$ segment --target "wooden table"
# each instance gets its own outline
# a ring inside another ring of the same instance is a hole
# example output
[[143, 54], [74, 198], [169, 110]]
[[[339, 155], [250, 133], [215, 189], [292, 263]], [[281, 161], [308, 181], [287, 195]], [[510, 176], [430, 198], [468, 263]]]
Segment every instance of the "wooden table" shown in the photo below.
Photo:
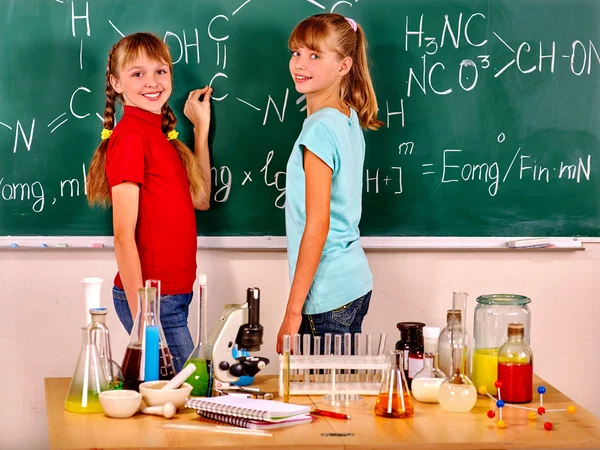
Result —
[[[170, 422], [161, 417], [139, 414], [127, 419], [113, 419], [101, 414], [77, 414], [64, 411], [64, 402], [69, 386], [69, 378], [45, 378], [45, 385], [50, 449], [114, 449], [133, 448], [137, 449], [198, 448], [223, 449], [235, 447], [246, 449], [300, 449], [305, 448], [332, 449], [456, 449], [575, 448], [600, 449], [600, 420], [573, 402], [555, 388], [535, 376], [535, 387], [543, 384], [547, 389], [543, 405], [548, 409], [559, 409], [574, 404], [578, 411], [573, 415], [564, 412], [550, 413], [546, 416], [554, 425], [553, 431], [545, 431], [541, 417], [533, 423], [527, 419], [527, 411], [510, 408], [504, 408], [505, 429], [497, 429], [495, 420], [489, 419], [485, 413], [494, 405], [490, 398], [480, 397], [471, 413], [450, 413], [443, 411], [439, 405], [422, 404], [415, 401], [415, 416], [411, 419], [383, 419], [372, 414], [376, 397], [367, 397], [351, 406], [338, 409], [353, 416], [349, 421], [320, 417], [308, 424], [270, 430], [272, 437], [239, 435], [195, 431], [166, 429], [161, 426], [166, 422], [184, 424], [198, 423], [198, 417], [194, 410], [182, 410]], [[292, 396], [292, 402], [324, 409], [333, 409], [321, 396]], [[277, 379], [272, 375], [257, 378], [257, 384], [267, 391], [276, 392]], [[324, 436], [335, 433], [353, 435], [349, 436]], [[532, 406], [538, 407], [536, 394]]]

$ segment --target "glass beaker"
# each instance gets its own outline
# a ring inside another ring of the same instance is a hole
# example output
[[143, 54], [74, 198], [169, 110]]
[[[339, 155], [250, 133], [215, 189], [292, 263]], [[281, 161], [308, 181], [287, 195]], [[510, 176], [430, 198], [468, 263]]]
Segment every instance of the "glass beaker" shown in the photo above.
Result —
[[[129, 343], [124, 356], [122, 367], [124, 378], [124, 388], [139, 391], [139, 384], [146, 380], [147, 364], [156, 362], [158, 366], [158, 379], [163, 380], [170, 380], [175, 375], [175, 371], [170, 351], [163, 333], [159, 318], [159, 298], [157, 294], [157, 288], [151, 287], [145, 287], [138, 290], [138, 310], [131, 334]], [[158, 342], [158, 361], [147, 361], [147, 355], [151, 356], [154, 349], [150, 348], [151, 341]]]
[[211, 391], [211, 363], [210, 359], [206, 357], [207, 331], [207, 277], [203, 274], [199, 274], [199, 295], [200, 301], [198, 307], [198, 311], [197, 338], [195, 347], [184, 365], [184, 367], [192, 363], [196, 368], [194, 372], [187, 378], [186, 382], [192, 386], [191, 396], [207, 397]]
[[414, 413], [412, 402], [403, 368], [403, 351], [394, 350], [388, 353], [387, 365], [384, 374], [379, 394], [377, 398], [374, 410], [375, 415], [388, 418], [408, 418], [413, 417]]
[[105, 319], [107, 312], [107, 308], [91, 308], [89, 311], [93, 321], [88, 325], [91, 335], [91, 342], [96, 346], [101, 363], [104, 370], [106, 379], [110, 389], [123, 389], [123, 378], [121, 370], [118, 364], [112, 360], [109, 330], [106, 326]]
[[83, 338], [82, 347], [80, 352], [75, 371], [70, 383], [69, 389], [64, 406], [67, 411], [78, 413], [100, 413], [104, 411], [99, 400], [99, 393], [108, 389], [108, 385], [103, 366], [99, 356], [97, 347], [92, 341], [92, 335], [90, 327], [82, 328]]
[[417, 401], [425, 403], [439, 403], [439, 393], [440, 387], [446, 376], [437, 366], [436, 358], [440, 329], [437, 327], [427, 326], [423, 328], [424, 346], [424, 350], [423, 369], [418, 372], [412, 379], [412, 393]]
[[[439, 402], [443, 409], [452, 412], [469, 412], [475, 404], [477, 399], [477, 391], [474, 385], [467, 375], [463, 373], [463, 361], [466, 350], [465, 345], [465, 336], [463, 323], [460, 327], [453, 327], [451, 330], [450, 344], [452, 349], [452, 367], [451, 371], [441, 385], [439, 393]], [[457, 305], [462, 306], [463, 316], [466, 309], [467, 293], [461, 292], [453, 292], [453, 305], [452, 310], [457, 310]]]
[[472, 371], [474, 384], [478, 390], [483, 385], [491, 395], [497, 395], [497, 390], [494, 384], [498, 377], [497, 367], [499, 349], [507, 339], [507, 330], [509, 323], [520, 323], [524, 325], [524, 341], [528, 346], [530, 342], [530, 331], [531, 317], [528, 305], [531, 301], [527, 296], [509, 294], [480, 295], [477, 299], [477, 305], [474, 312], [473, 357]]

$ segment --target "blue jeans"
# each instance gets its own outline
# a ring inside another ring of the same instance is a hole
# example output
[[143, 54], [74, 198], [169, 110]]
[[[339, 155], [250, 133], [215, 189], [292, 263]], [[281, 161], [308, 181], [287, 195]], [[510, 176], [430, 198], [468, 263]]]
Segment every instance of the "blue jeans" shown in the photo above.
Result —
[[[187, 359], [194, 349], [194, 344], [187, 323], [189, 307], [193, 297], [193, 293], [183, 294], [161, 296], [160, 303], [160, 316], [162, 328], [170, 351], [173, 357], [174, 367], [177, 373], [182, 369]], [[123, 290], [117, 287], [113, 287], [113, 299], [116, 313], [127, 332], [131, 334], [133, 323], [131, 312], [128, 305], [126, 296]]]
[[[339, 308], [323, 313], [307, 315], [302, 314], [302, 320], [299, 331], [300, 335], [308, 334], [321, 337], [321, 354], [324, 354], [324, 336], [327, 332], [332, 334], [331, 353], [334, 353], [334, 345], [335, 339], [334, 335], [338, 334], [342, 334], [342, 355], [344, 352], [344, 346], [343, 333], [352, 333], [351, 345], [352, 347], [352, 354], [354, 354], [354, 333], [362, 333], [362, 322], [368, 311], [372, 292], [371, 290], [367, 294]], [[315, 354], [313, 350], [310, 354]]]

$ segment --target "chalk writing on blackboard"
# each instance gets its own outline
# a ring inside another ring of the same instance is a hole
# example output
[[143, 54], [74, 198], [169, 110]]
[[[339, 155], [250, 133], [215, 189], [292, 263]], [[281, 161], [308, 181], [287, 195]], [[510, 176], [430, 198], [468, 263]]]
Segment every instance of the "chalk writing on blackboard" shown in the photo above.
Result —
[[[506, 37], [507, 30], [491, 30], [487, 33], [480, 33], [491, 24], [484, 10], [457, 15], [427, 14], [406, 15], [399, 23], [404, 26], [403, 41], [399, 48], [418, 57], [403, 73], [385, 73], [385, 77], [395, 78], [406, 86], [401, 97], [379, 99], [380, 113], [387, 129], [403, 129], [412, 110], [424, 96], [449, 96], [458, 92], [480, 95], [481, 81], [493, 82], [512, 73], [522, 77], [534, 72], [554, 74], [563, 64], [573, 77], [597, 76], [600, 64], [598, 44], [582, 38], [563, 42], [552, 40], [533, 40], [514, 43]], [[452, 183], [472, 183], [474, 189], [485, 189], [490, 197], [501, 195], [503, 186], [525, 180], [541, 183], [589, 183], [593, 170], [591, 153], [566, 157], [551, 166], [537, 161], [543, 149], [532, 149], [513, 141], [502, 131], [490, 127], [489, 146], [501, 146], [502, 159], [482, 156], [478, 160], [458, 145], [441, 146], [432, 150], [427, 142], [401, 139], [393, 146], [382, 150], [398, 156], [397, 162], [387, 167], [366, 167], [363, 180], [367, 195], [390, 193], [401, 195], [411, 188], [402, 162], [416, 160], [421, 170], [418, 174], [440, 188]], [[236, 39], [236, 18], [260, 4], [251, 0], [241, 1], [230, 13], [206, 17], [204, 26], [162, 30], [163, 39], [171, 48], [174, 65], [214, 65], [215, 69], [208, 83], [214, 88], [215, 109], [222, 102], [239, 102], [247, 107], [248, 115], [244, 118], [264, 127], [286, 121], [290, 107], [303, 112], [306, 108], [305, 95], [297, 96], [287, 88], [275, 92], [263, 91], [260, 98], [247, 98], [243, 92], [234, 92], [229, 81], [228, 45]], [[84, 98], [103, 88], [74, 84], [69, 98], [57, 101], [55, 114], [49, 117], [19, 117], [15, 118], [0, 117], [0, 132], [14, 135], [12, 155], [22, 152], [36, 153], [38, 143], [45, 143], [81, 121], [103, 121], [101, 113], [84, 107]], [[291, 143], [284, 142], [281, 147], [262, 150], [261, 163], [234, 171], [226, 164], [216, 163], [212, 169], [214, 202], [227, 203], [233, 189], [251, 189], [256, 182], [271, 189], [273, 207], [282, 209], [285, 203], [285, 172], [274, 168], [272, 162], [275, 154], [288, 154]], [[37, 214], [59, 202], [86, 195], [86, 161], [81, 161], [81, 170], [55, 181], [15, 179], [9, 174], [0, 175], [0, 198], [6, 202], [24, 202]], [[56, 14], [63, 14], [68, 18], [67, 31], [78, 43], [73, 57], [80, 71], [87, 72], [83, 63], [87, 40], [94, 39], [96, 28], [103, 27], [113, 33], [116, 40], [131, 30], [109, 17], [92, 17], [88, 1], [78, 0], [66, 1], [56, 0]], [[311, 3], [317, 11], [328, 10], [368, 8], [368, 2], [296, 0]], [[450, 64], [439, 59], [442, 50], [446, 48], [480, 53]], [[201, 53], [200, 48], [204, 40], [211, 43], [212, 53]], [[491, 41], [498, 45], [494, 54], [487, 54]]]

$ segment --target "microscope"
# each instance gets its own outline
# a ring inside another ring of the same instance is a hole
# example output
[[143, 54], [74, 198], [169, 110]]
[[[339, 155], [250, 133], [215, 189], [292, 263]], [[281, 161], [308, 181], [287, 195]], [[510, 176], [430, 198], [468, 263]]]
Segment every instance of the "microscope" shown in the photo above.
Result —
[[237, 304], [227, 305], [215, 328], [208, 339], [206, 351], [207, 358], [211, 358], [214, 378], [223, 383], [230, 383], [238, 381], [241, 376], [254, 376], [269, 363], [269, 359], [263, 357], [247, 356], [240, 356], [234, 359], [232, 353], [233, 346], [235, 343], [240, 351], [245, 350], [249, 352], [259, 351], [262, 344], [263, 328], [259, 322], [260, 300], [260, 289], [256, 288], [247, 288], [247, 300], [245, 304]]

